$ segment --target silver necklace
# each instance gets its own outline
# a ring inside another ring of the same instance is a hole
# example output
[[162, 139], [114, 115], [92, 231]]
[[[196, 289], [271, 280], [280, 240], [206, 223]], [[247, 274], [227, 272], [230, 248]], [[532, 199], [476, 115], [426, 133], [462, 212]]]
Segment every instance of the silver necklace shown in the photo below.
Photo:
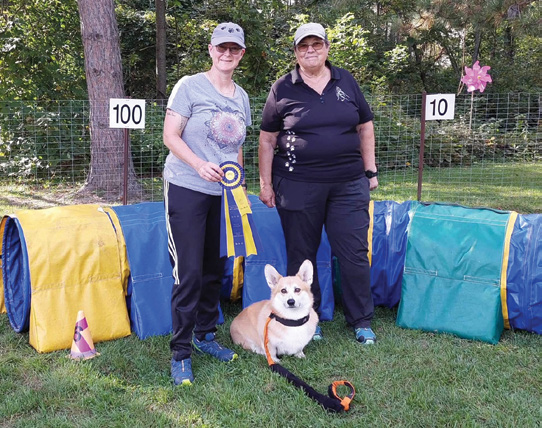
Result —
[[218, 92], [225, 96], [229, 97], [233, 96], [233, 95], [235, 91], [235, 86], [233, 80], [230, 80], [230, 84], [228, 88], [224, 91], [220, 89], [220, 87], [211, 75], [210, 71], [207, 71], [206, 74], [209, 80]]

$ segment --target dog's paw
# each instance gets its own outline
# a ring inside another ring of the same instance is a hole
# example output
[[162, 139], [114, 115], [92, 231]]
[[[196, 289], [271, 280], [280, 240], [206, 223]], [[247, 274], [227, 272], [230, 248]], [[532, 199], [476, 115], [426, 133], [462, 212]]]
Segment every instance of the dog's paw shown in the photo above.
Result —
[[305, 358], [305, 355], [303, 351], [301, 351], [297, 353], [296, 352], [295, 357], [300, 358]]

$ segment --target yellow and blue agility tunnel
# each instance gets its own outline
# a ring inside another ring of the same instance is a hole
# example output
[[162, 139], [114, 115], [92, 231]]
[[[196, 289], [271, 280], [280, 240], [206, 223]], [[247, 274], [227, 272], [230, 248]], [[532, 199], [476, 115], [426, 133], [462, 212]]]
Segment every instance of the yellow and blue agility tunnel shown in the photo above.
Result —
[[[18, 211], [15, 215], [3, 217], [0, 226], [1, 263], [0, 312], [5, 308], [11, 325], [18, 333], [30, 329], [30, 342], [40, 353], [70, 347], [77, 311], [84, 310], [94, 341], [108, 340], [130, 334], [127, 303], [134, 332], [141, 338], [170, 332], [171, 326], [170, 294], [173, 281], [168, 251], [163, 202], [111, 208], [89, 205]], [[446, 332], [463, 337], [496, 343], [504, 325], [542, 335], [542, 214], [519, 215], [515, 213], [442, 204], [429, 205], [411, 202], [382, 201], [371, 203], [370, 252], [373, 297], [376, 305], [394, 307], [401, 299], [397, 323], [404, 327]], [[263, 243], [263, 251], [246, 259], [243, 273], [243, 258], [228, 259], [223, 280], [222, 297], [236, 299], [242, 292], [243, 306], [270, 297], [262, 269], [268, 263], [286, 272], [286, 252], [278, 213], [262, 204], [256, 196], [250, 196], [255, 223]], [[322, 319], [332, 319], [334, 304], [329, 243], [324, 233], [317, 264], [322, 290]]]
[[[125, 242], [130, 271], [128, 282], [127, 303], [132, 330], [141, 340], [152, 336], [169, 334], [172, 329], [171, 306], [171, 295], [174, 279], [172, 273], [172, 267], [168, 250], [168, 240], [166, 224], [165, 208], [163, 202], [148, 202], [138, 204], [112, 207], [118, 217], [121, 227]], [[227, 264], [222, 286], [231, 287], [235, 273], [232, 257], [231, 262]], [[219, 324], [224, 322], [223, 314], [219, 306]]]
[[240, 300], [242, 297], [242, 289], [244, 281], [244, 256], [240, 256], [236, 257], [231, 257], [227, 258], [223, 279], [222, 278], [221, 298], [234, 302]]
[[401, 295], [401, 287], [408, 234], [407, 233], [410, 217], [411, 200], [400, 203], [392, 201], [371, 201], [372, 210], [370, 208], [371, 221], [368, 240], [370, 244], [371, 256], [371, 289], [375, 306], [383, 306], [391, 308], [399, 303]]
[[0, 314], [6, 313], [7, 312], [5, 306], [4, 301], [4, 297], [3, 278], [3, 271], [1, 267], [1, 257], [0, 260]]
[[514, 217], [511, 213], [486, 209], [475, 209], [458, 206], [439, 204], [423, 204], [413, 203], [413, 215], [409, 228], [401, 297], [397, 320], [398, 326], [436, 332], [446, 332], [465, 338], [497, 343], [503, 330], [503, 318], [501, 302], [501, 272], [508, 267], [503, 265], [506, 241], [509, 237], [508, 229], [513, 227]]
[[518, 215], [511, 236], [508, 266], [503, 305], [503, 310], [505, 321], [510, 327], [542, 334], [542, 215], [537, 214]]
[[4, 302], [4, 297], [3, 276], [3, 240], [5, 224], [5, 221], [7, 221], [7, 216], [0, 219], [0, 314], [6, 313], [6, 310]]
[[16, 217], [5, 216], [2, 220], [0, 231], [2, 232], [2, 268], [3, 286], [4, 290], [3, 295], [3, 300], [10, 324], [16, 332], [23, 332], [28, 331], [29, 324], [31, 295], [30, 294], [30, 277], [28, 257], [24, 235], [19, 221]]
[[164, 203], [152, 202], [122, 206], [116, 206], [112, 208], [117, 215], [120, 222], [126, 245], [130, 269], [127, 298], [132, 329], [141, 339], [151, 336], [169, 334], [172, 328], [171, 309], [171, 295], [173, 280], [171, 263], [169, 259], [167, 233], [165, 218]]
[[30, 312], [28, 325], [30, 344], [39, 352], [48, 352], [71, 347], [73, 340], [73, 332], [78, 311], [84, 310], [94, 342], [114, 339], [129, 335], [130, 329], [125, 300], [125, 293], [128, 271], [124, 242], [116, 216], [110, 209], [101, 209], [98, 205], [78, 205], [37, 210], [18, 210], [13, 217], [8, 218], [5, 224], [2, 249], [3, 253], [4, 294], [11, 297], [5, 301], [11, 324], [20, 331], [24, 330], [29, 304]]
[[[243, 294], [243, 308], [260, 300], [270, 299], [270, 290], [265, 279], [264, 270], [266, 264], [273, 265], [282, 276], [286, 274], [287, 267], [285, 242], [279, 215], [276, 208], [269, 208], [260, 201], [257, 196], [249, 195], [254, 223], [262, 242], [263, 249], [256, 254], [245, 257], [245, 264]], [[320, 308], [320, 320], [333, 320], [334, 303], [331, 261], [331, 249], [327, 237], [324, 231], [317, 255], [317, 269], [322, 298]]]
[[[371, 201], [369, 207], [370, 224], [368, 232], [369, 258], [371, 266], [371, 289], [374, 305], [392, 308], [398, 305], [401, 297], [401, 288], [407, 240], [407, 231], [410, 220], [410, 214], [411, 200], [400, 203], [392, 201]], [[340, 269], [338, 261], [334, 257], [333, 262], [334, 285], [337, 296], [342, 294]]]

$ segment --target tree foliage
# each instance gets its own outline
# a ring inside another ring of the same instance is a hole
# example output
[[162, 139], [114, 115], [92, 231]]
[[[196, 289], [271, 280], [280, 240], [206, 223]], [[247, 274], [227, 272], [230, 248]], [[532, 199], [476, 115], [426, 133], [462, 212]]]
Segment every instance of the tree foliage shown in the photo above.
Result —
[[9, 100], [21, 100], [80, 99], [86, 97], [86, 86], [84, 80], [84, 67], [78, 14], [76, 0], [28, 0], [7, 2], [0, 16], [0, 99]]
[[[477, 60], [482, 64], [491, 66], [494, 83], [487, 90], [497, 92], [542, 90], [542, 37], [540, 33], [541, 9], [536, 1], [522, 0], [266, 0], [168, 0], [166, 4], [166, 61], [168, 93], [180, 77], [207, 69], [210, 65], [207, 49], [212, 28], [221, 21], [235, 21], [246, 30], [247, 51], [234, 78], [253, 96], [266, 94], [272, 82], [293, 67], [292, 36], [300, 22], [319, 21], [328, 29], [332, 45], [330, 53], [333, 62], [350, 70], [366, 90], [378, 93], [454, 92], [465, 67]], [[20, 0], [3, 2], [0, 30], [0, 99], [62, 99], [87, 98], [76, 0]], [[116, 0], [116, 15], [120, 31], [125, 93], [131, 97], [152, 98], [156, 97], [156, 21], [155, 0]]]

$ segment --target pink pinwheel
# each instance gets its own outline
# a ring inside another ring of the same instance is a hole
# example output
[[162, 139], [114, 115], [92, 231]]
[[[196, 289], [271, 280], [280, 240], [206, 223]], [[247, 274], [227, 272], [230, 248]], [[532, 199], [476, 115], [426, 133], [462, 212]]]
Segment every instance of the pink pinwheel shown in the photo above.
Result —
[[484, 92], [485, 88], [487, 84], [492, 82], [491, 76], [486, 73], [490, 70], [490, 66], [479, 67], [479, 61], [476, 61], [472, 68], [465, 67], [465, 75], [461, 78], [461, 82], [467, 85], [467, 92], [472, 92], [476, 90], [480, 90], [480, 93]]

